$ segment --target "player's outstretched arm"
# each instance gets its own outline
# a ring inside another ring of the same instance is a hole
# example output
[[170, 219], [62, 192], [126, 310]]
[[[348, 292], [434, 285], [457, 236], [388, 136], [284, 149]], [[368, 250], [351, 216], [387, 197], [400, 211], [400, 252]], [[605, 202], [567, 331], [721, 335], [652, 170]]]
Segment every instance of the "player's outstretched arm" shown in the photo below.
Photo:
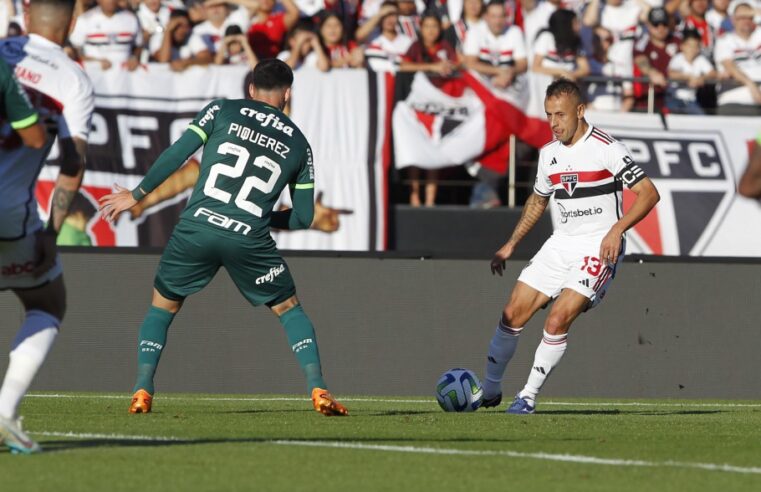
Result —
[[201, 137], [196, 131], [187, 130], [177, 141], [164, 151], [154, 163], [138, 186], [134, 190], [130, 191], [115, 184], [116, 193], [109, 194], [100, 199], [100, 210], [105, 221], [111, 222], [116, 221], [121, 213], [131, 208], [162, 183], [171, 175], [204, 143]]
[[543, 214], [549, 202], [549, 197], [540, 196], [536, 193], [532, 193], [527, 200], [523, 208], [521, 216], [510, 238], [495, 254], [491, 262], [491, 268], [492, 274], [496, 273], [502, 276], [502, 273], [505, 268], [505, 262], [512, 254], [517, 245], [534, 226]]
[[599, 257], [605, 264], [612, 265], [616, 264], [621, 248], [622, 237], [625, 232], [643, 219], [650, 212], [660, 199], [660, 196], [654, 184], [649, 178], [645, 177], [630, 188], [636, 194], [636, 198], [630, 209], [614, 224], [601, 242]]
[[313, 186], [306, 188], [299, 188], [297, 184], [297, 189], [292, 189], [292, 200], [293, 208], [271, 213], [270, 225], [273, 229], [292, 230], [307, 229], [311, 226], [314, 216], [314, 190]]

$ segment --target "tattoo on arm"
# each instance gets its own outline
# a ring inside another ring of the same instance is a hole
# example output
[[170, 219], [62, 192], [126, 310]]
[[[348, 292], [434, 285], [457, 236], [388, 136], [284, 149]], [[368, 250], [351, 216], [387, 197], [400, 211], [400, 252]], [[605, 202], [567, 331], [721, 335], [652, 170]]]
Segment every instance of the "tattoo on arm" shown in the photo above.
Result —
[[549, 197], [543, 197], [533, 192], [527, 200], [523, 208], [521, 216], [510, 238], [509, 242], [517, 244], [533, 227], [543, 214], [549, 202]]

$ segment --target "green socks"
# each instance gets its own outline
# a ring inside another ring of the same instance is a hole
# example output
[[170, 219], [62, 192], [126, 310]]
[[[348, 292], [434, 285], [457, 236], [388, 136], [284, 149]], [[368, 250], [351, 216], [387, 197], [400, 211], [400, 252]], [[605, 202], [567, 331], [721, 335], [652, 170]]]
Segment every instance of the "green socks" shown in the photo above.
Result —
[[168, 329], [175, 315], [166, 310], [151, 306], [141, 326], [139, 334], [137, 377], [133, 393], [142, 388], [153, 395], [154, 387], [153, 378], [163, 349], [166, 343]]
[[305, 375], [309, 392], [316, 387], [327, 389], [322, 376], [319, 353], [314, 329], [312, 324], [300, 305], [284, 313], [279, 319], [285, 330], [288, 341]]

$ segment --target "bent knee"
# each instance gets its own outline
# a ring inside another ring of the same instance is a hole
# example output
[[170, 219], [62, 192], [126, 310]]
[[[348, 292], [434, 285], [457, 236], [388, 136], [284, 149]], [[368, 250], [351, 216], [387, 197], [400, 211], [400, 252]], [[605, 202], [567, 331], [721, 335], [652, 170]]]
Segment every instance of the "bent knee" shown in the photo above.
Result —
[[559, 335], [567, 333], [570, 327], [572, 317], [566, 313], [560, 312], [551, 312], [546, 319], [544, 330], [551, 335]]
[[527, 323], [531, 316], [531, 310], [529, 306], [524, 306], [520, 304], [510, 303], [503, 309], [503, 322], [506, 326], [516, 328], [522, 327]]

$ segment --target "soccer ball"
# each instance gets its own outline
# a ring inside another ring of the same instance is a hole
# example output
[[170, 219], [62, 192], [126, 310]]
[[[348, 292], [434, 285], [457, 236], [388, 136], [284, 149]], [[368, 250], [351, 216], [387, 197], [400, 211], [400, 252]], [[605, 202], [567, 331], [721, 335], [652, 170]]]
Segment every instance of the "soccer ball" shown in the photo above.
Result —
[[459, 368], [454, 368], [445, 372], [438, 381], [436, 388], [436, 394], [437, 400], [442, 409], [447, 412], [471, 412], [477, 410], [480, 406], [482, 402], [483, 392], [482, 386], [476, 375], [470, 370]]

